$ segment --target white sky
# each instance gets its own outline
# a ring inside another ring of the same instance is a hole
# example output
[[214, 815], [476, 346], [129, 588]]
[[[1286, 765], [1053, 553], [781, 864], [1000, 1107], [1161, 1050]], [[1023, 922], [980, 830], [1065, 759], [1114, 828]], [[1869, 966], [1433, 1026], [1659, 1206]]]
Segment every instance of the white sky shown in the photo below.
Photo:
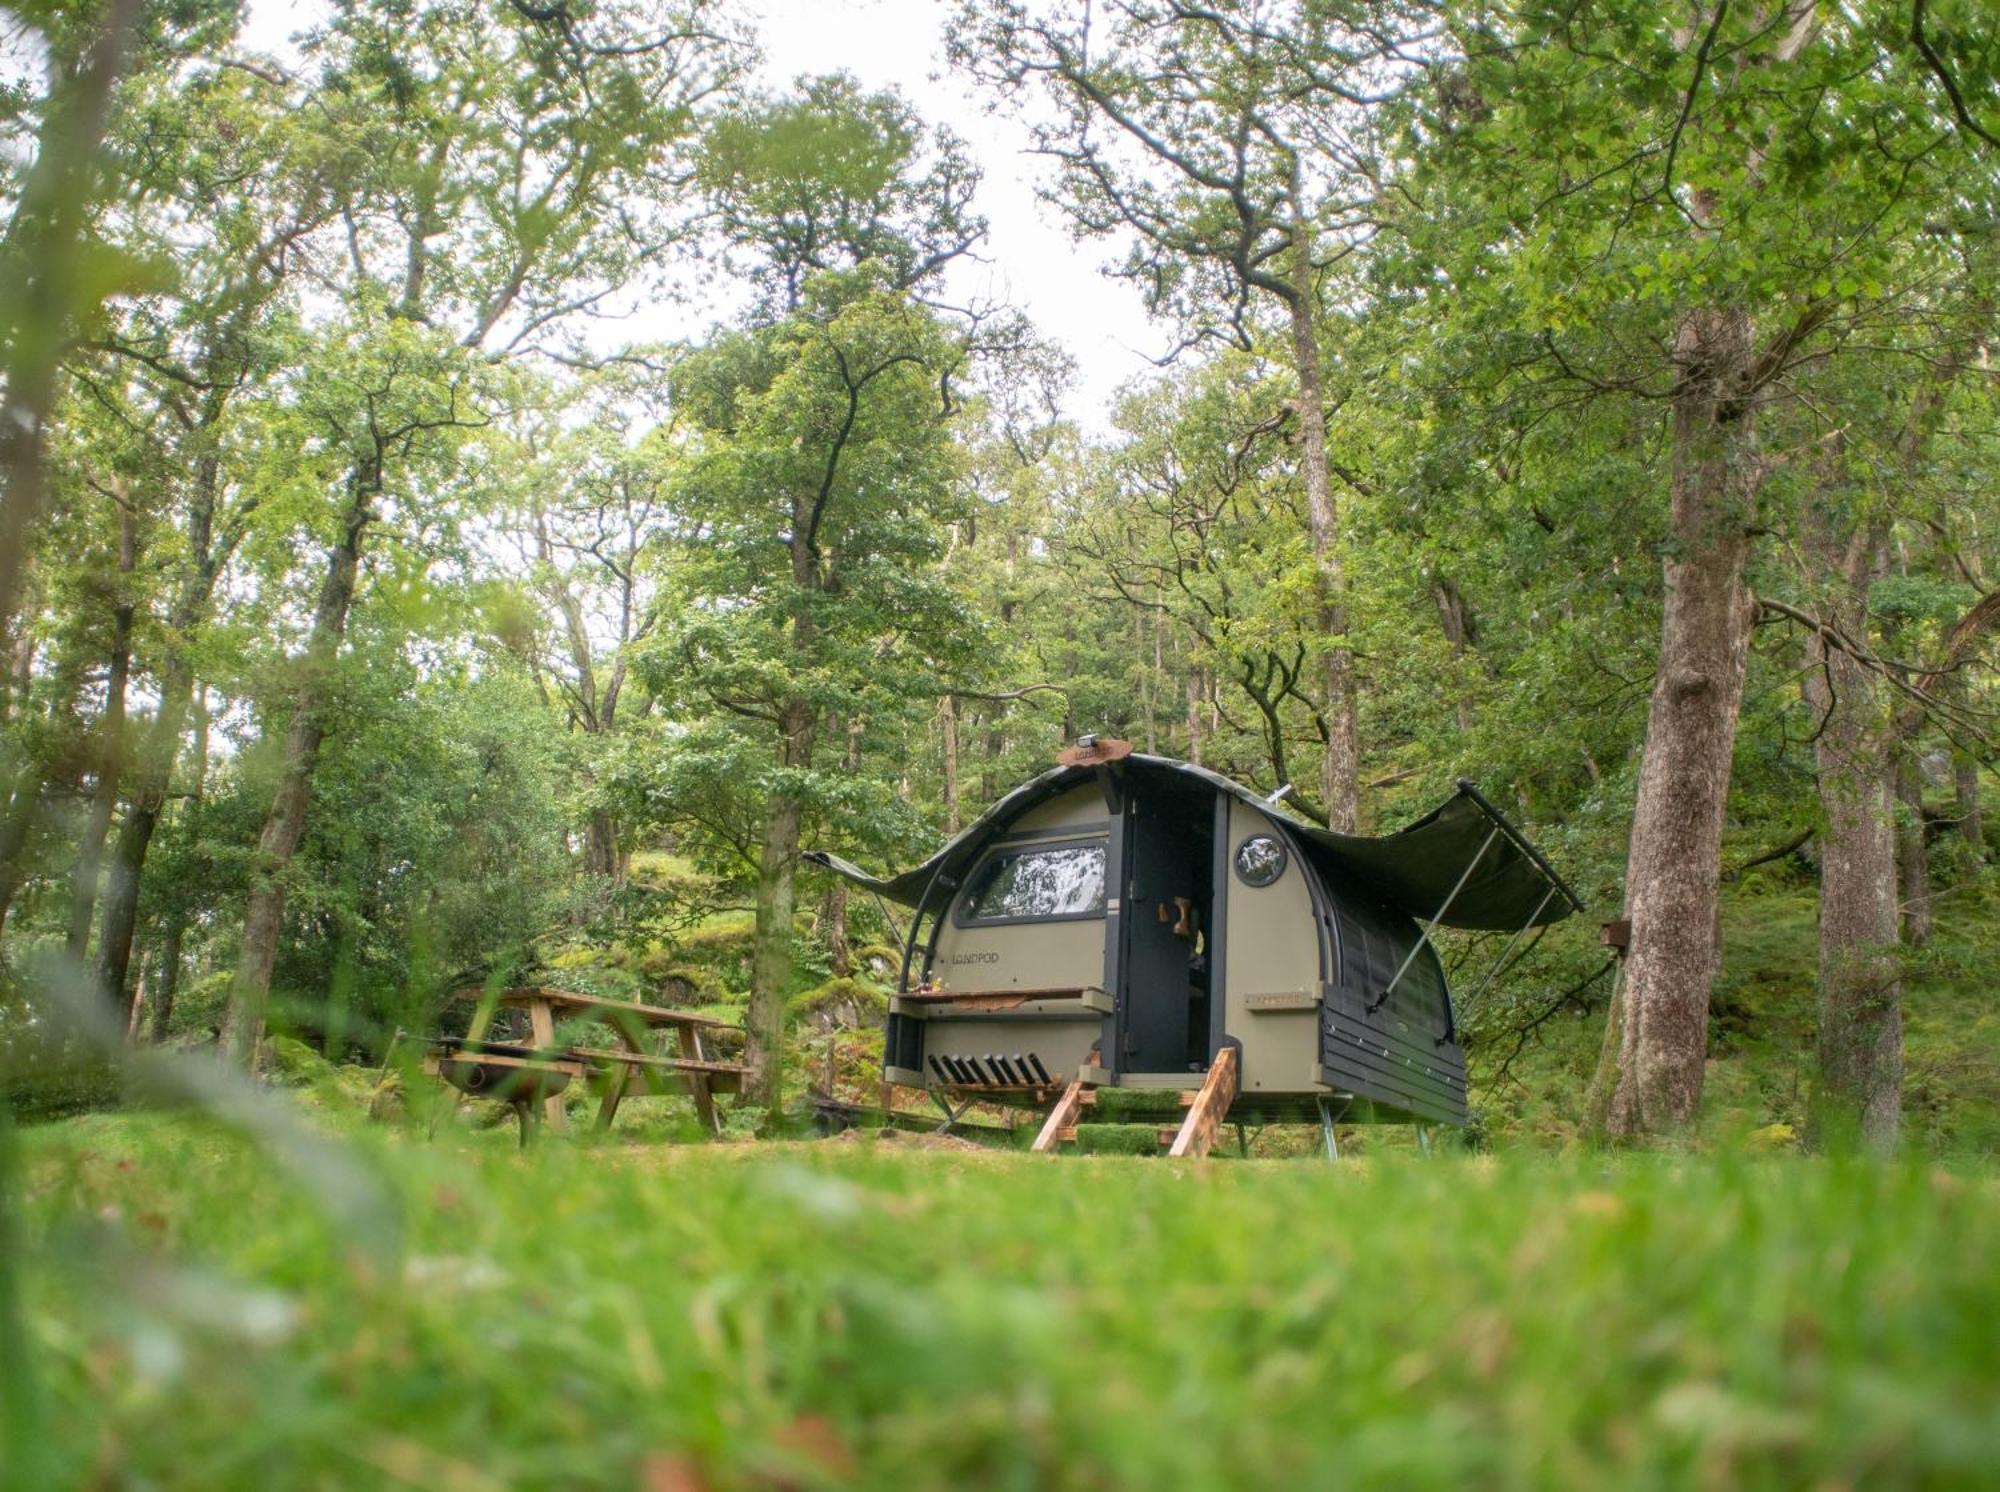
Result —
[[[1151, 359], [1173, 345], [1168, 329], [1150, 324], [1135, 290], [1101, 275], [1099, 266], [1112, 252], [1111, 245], [1074, 244], [1054, 211], [1036, 199], [1034, 183], [1044, 164], [1028, 154], [1024, 128], [1006, 115], [988, 115], [966, 79], [950, 74], [944, 60], [942, 27], [951, 7], [943, 0], [739, 0], [756, 25], [765, 60], [757, 82], [780, 90], [801, 74], [846, 70], [868, 87], [897, 87], [927, 120], [946, 124], [967, 141], [984, 173], [978, 206], [990, 222], [990, 237], [979, 251], [984, 263], [959, 266], [952, 288], [955, 295], [1003, 299], [1026, 310], [1043, 334], [1063, 344], [1078, 368], [1065, 411], [1089, 430], [1107, 426], [1111, 399], [1121, 384], [1152, 369]], [[283, 55], [288, 34], [311, 24], [322, 12], [315, 0], [252, 0], [244, 39], [250, 47]], [[706, 307], [675, 324], [655, 328], [624, 323], [630, 337], [699, 335], [714, 313]]]

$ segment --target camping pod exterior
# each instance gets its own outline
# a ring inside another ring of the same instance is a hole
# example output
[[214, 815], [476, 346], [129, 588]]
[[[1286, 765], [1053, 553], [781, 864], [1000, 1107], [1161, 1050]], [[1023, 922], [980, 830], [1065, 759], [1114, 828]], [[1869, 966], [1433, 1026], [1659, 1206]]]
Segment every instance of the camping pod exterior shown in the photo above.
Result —
[[1084, 738], [1056, 767], [1013, 790], [921, 866], [883, 880], [825, 852], [807, 857], [910, 910], [903, 965], [885, 1029], [884, 1078], [891, 1083], [1025, 1104], [1042, 1104], [1075, 1077], [1092, 1086], [1188, 1089], [1227, 1045], [1239, 1053], [1233, 1118], [1307, 1118], [1329, 1100], [1350, 1119], [1464, 1124], [1467, 1082], [1445, 970], [1429, 937], [1436, 925], [1516, 932], [1564, 917], [1580, 905], [1537, 851], [1471, 784], [1402, 832], [1379, 838], [1333, 834], [1299, 821], [1247, 788], [1196, 765], [1132, 752], [1125, 742]]

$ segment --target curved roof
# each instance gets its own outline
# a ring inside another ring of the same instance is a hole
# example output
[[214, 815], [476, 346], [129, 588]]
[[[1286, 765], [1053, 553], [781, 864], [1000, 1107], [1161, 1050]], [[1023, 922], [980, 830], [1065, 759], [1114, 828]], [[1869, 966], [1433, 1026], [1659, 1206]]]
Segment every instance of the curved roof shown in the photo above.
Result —
[[1282, 823], [1336, 881], [1358, 888], [1386, 905], [1428, 922], [1444, 906], [1443, 925], [1466, 929], [1507, 930], [1561, 920], [1583, 906], [1532, 844], [1469, 782], [1459, 781], [1457, 792], [1437, 808], [1393, 834], [1377, 837], [1337, 834], [1284, 815], [1263, 797], [1216, 772], [1184, 761], [1134, 753], [1107, 767], [1088, 765], [1054, 767], [1012, 790], [922, 864], [885, 879], [876, 877], [827, 852], [811, 851], [805, 857], [899, 904], [915, 907], [938, 877], [943, 885], [958, 885], [989, 839], [1037, 803], [1092, 780], [1098, 771], [1160, 773], [1195, 780], [1259, 809]]

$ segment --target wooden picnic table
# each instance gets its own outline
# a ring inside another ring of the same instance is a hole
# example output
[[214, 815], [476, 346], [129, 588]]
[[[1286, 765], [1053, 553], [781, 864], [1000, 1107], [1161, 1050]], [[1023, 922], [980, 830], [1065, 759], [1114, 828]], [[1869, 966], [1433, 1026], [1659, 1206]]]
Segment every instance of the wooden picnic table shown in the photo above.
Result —
[[[495, 1008], [520, 1008], [528, 1013], [534, 1046], [552, 1054], [573, 1056], [593, 1065], [606, 1079], [597, 1122], [600, 1129], [608, 1127], [635, 1079], [649, 1092], [644, 1075], [647, 1068], [672, 1074], [685, 1084], [700, 1117], [713, 1133], [721, 1131], [712, 1096], [717, 1088], [727, 1089], [740, 1079], [742, 1068], [710, 1061], [701, 1044], [702, 1029], [736, 1030], [726, 1021], [692, 1013], [541, 986], [505, 988], [492, 995], [477, 988], [459, 991], [454, 998], [482, 1003], [466, 1039], [475, 1043], [483, 1039]], [[579, 1048], [556, 1052], [554, 1028], [558, 1013], [590, 1016], [611, 1028], [625, 1049], [621, 1051]], [[676, 1058], [647, 1051], [645, 1043], [656, 1029], [673, 1028], [681, 1054]], [[561, 1097], [553, 1094], [543, 1101], [546, 1121], [559, 1133], [567, 1133], [567, 1120]]]

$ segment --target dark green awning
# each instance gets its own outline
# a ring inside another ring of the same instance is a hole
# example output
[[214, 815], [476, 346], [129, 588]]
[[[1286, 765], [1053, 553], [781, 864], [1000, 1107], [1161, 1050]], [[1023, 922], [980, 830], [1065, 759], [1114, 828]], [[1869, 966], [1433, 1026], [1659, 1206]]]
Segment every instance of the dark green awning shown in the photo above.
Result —
[[1449, 903], [1440, 921], [1448, 927], [1481, 930], [1507, 930], [1559, 921], [1583, 906], [1529, 841], [1468, 782], [1460, 782], [1456, 794], [1430, 813], [1390, 836], [1374, 837], [1341, 835], [1311, 826], [1292, 826], [1311, 846], [1316, 858], [1385, 903], [1426, 922]]
[[[1420, 920], [1428, 921], [1443, 908], [1442, 925], [1477, 930], [1508, 930], [1558, 921], [1583, 906], [1528, 840], [1468, 781], [1440, 807], [1394, 834], [1378, 837], [1335, 834], [1289, 817], [1254, 792], [1204, 767], [1135, 753], [1116, 763], [1115, 771], [1141, 778], [1154, 772], [1193, 777], [1258, 809], [1299, 839], [1322, 874], [1341, 889], [1350, 888]], [[1098, 767], [1054, 767], [1006, 795], [923, 864], [886, 879], [875, 877], [839, 857], [818, 850], [805, 857], [898, 904], [915, 907], [934, 885], [940, 890], [956, 887], [993, 836], [1036, 803], [1091, 780]]]

